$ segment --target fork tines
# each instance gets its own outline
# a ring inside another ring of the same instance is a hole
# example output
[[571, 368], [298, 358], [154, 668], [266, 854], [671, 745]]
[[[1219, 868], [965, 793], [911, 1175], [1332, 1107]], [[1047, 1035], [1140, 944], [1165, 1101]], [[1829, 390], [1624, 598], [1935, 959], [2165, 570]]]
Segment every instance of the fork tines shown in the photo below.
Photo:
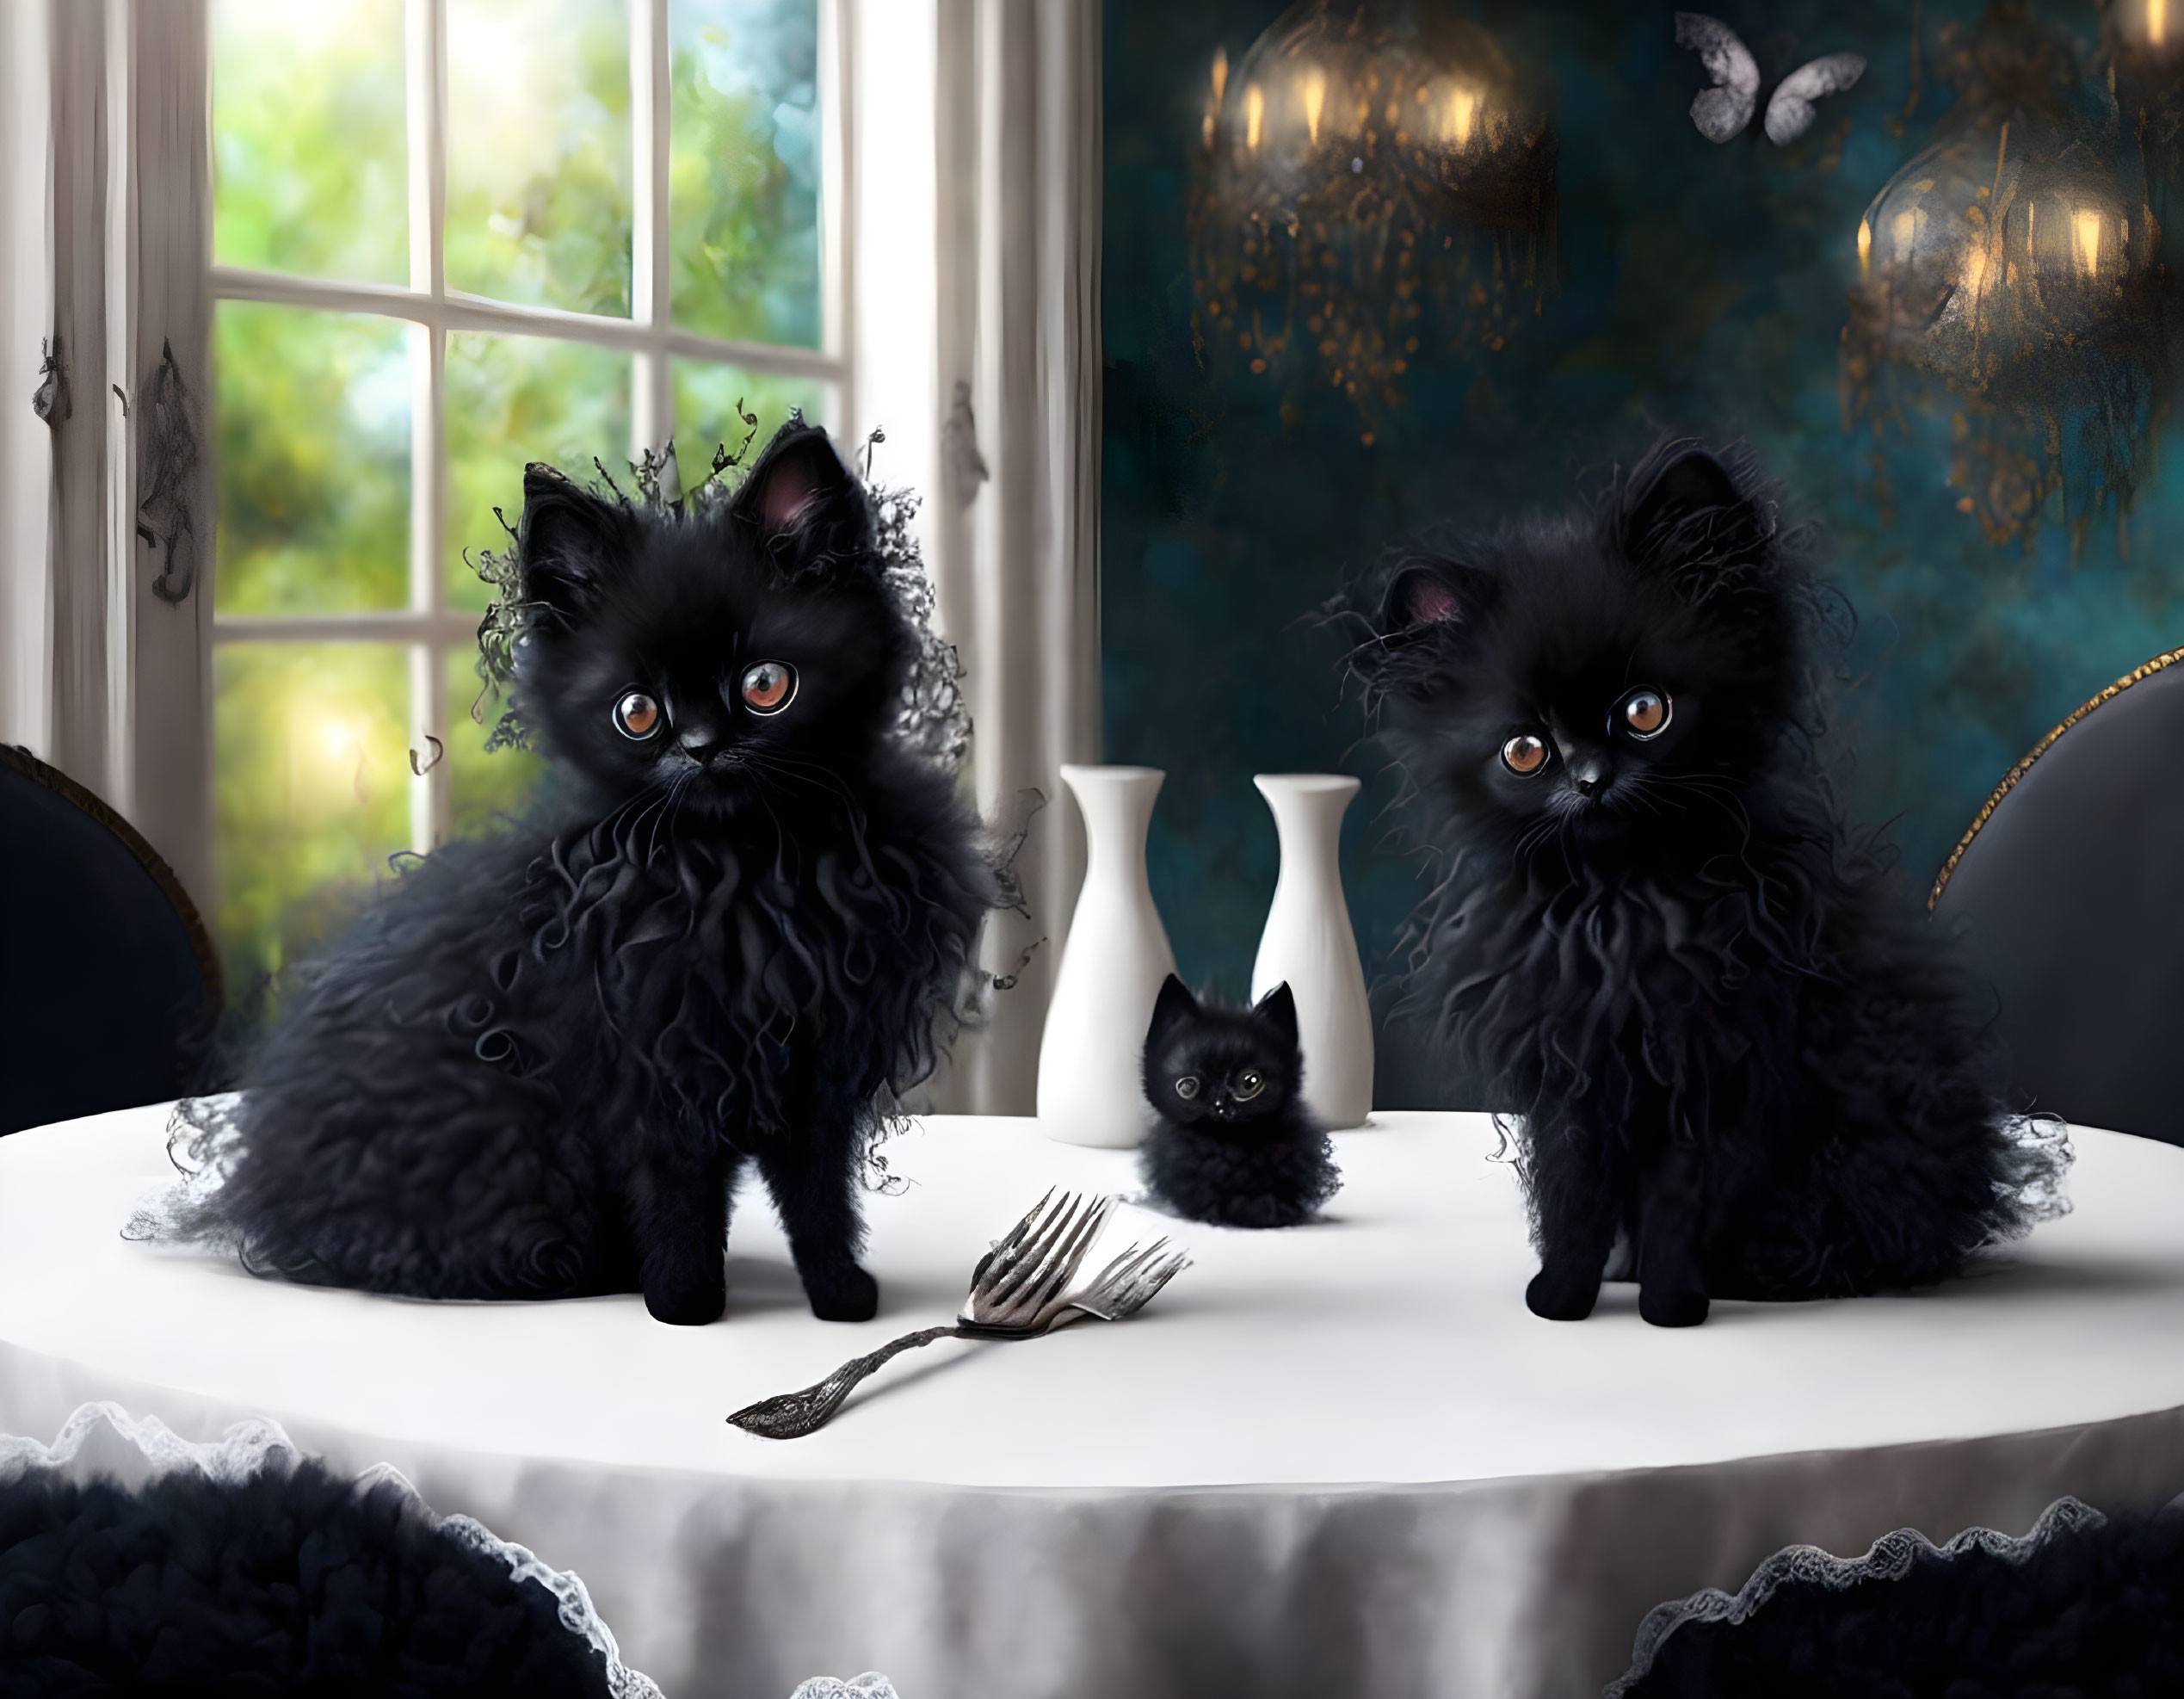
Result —
[[1164, 1237], [1146, 1246], [1133, 1245], [1112, 1260], [1094, 1280], [1085, 1296], [1085, 1301], [1107, 1319], [1121, 1319], [1145, 1306], [1189, 1261], [1187, 1252], [1169, 1250], [1169, 1243]]
[[1089, 1197], [1073, 1193], [1057, 1194], [1051, 1189], [979, 1265], [962, 1313], [965, 1321], [984, 1326], [1027, 1326], [1068, 1287], [1114, 1204], [1113, 1196]]

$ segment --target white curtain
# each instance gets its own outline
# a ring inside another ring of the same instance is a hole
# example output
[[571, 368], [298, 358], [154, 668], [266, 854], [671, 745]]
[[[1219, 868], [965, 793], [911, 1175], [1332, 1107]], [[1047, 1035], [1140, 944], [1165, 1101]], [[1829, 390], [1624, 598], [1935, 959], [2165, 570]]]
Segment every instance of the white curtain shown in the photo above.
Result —
[[924, 497], [920, 534], [937, 585], [941, 622], [966, 665], [978, 805], [990, 821], [1029, 828], [1015, 863], [1025, 910], [996, 916], [987, 930], [981, 963], [1007, 986], [986, 998], [983, 1023], [963, 1034], [944, 1072], [912, 1100], [916, 1107], [996, 1113], [1033, 1112], [1039, 1035], [1083, 862], [1082, 828], [1058, 775], [1063, 762], [1099, 760], [1097, 553], [1101, 186], [1100, 8], [1097, 0], [848, 0], [857, 79], [850, 189], [856, 206], [848, 441], [884, 429], [873, 461], [879, 482], [911, 485]]
[[1025, 911], [996, 915], [987, 929], [982, 964], [1008, 985], [989, 998], [987, 1024], [962, 1040], [941, 1106], [983, 1113], [1032, 1113], [1040, 1032], [1084, 863], [1082, 827], [1058, 779], [1061, 763], [1100, 759], [1098, 546], [1100, 448], [1101, 43], [1098, 0], [939, 0], [937, 361], [943, 413], [935, 497], [935, 557], [943, 619], [968, 668], [978, 804], [990, 820], [1030, 825], [1015, 862]]
[[201, 435], [207, 398], [209, 186], [204, 0], [10, 0], [0, 8], [0, 740], [25, 745], [131, 818], [201, 901], [207, 894], [205, 769], [208, 707], [210, 492]]

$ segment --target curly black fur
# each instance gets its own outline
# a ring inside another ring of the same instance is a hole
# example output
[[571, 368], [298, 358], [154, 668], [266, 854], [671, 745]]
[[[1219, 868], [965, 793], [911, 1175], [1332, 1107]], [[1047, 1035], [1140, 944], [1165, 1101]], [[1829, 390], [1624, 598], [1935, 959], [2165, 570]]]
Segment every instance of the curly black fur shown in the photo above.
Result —
[[[855, 1261], [861, 1233], [854, 1179], [880, 1121], [875, 1095], [921, 1079], [995, 885], [949, 770], [902, 744], [895, 708], [917, 638], [882, 578], [869, 503], [821, 430], [794, 423], [780, 433], [731, 501], [682, 513], [598, 498], [541, 466], [528, 469], [520, 547], [530, 616], [518, 649], [517, 705], [556, 764], [543, 806], [497, 836], [440, 849], [385, 890], [358, 934], [321, 963], [254, 1061], [211, 1188], [180, 1210], [182, 1233], [233, 1239], [250, 1269], [296, 1279], [441, 1298], [549, 1298], [639, 1288], [659, 1319], [703, 1324], [723, 1312], [728, 1201], [738, 1169], [754, 1159], [773, 1194], [815, 1313], [856, 1320], [875, 1313], [876, 1285]], [[793, 668], [787, 699], [762, 714], [743, 692], [761, 661]], [[632, 691], [651, 701], [632, 729], [615, 717]]]
[[1158, 1119], [1141, 1149], [1141, 1171], [1153, 1196], [1189, 1220], [1256, 1229], [1294, 1226], [1309, 1220], [1340, 1186], [1330, 1140], [1301, 1099], [1303, 1068], [1293, 997], [1285, 982], [1248, 1010], [1203, 1004], [1171, 973], [1163, 983], [1149, 1029], [1143, 1060], [1144, 1090]]
[[55, 1699], [146, 1694], [238, 1696], [607, 1696], [610, 1686], [603, 1657], [560, 1621], [558, 1599], [534, 1579], [516, 1580], [503, 1560], [450, 1535], [398, 1481], [345, 1482], [309, 1460], [290, 1471], [268, 1467], [235, 1482], [177, 1469], [133, 1492], [108, 1480], [79, 1483], [41, 1469], [0, 1481], [0, 1699]]
[[1703, 1320], [1710, 1296], [1799, 1300], [1925, 1284], [1953, 1274], [1982, 1244], [2021, 1230], [2060, 1163], [2001, 1112], [1949, 968], [1912, 924], [1875, 843], [1846, 832], [1818, 750], [1819, 693], [1805, 652], [1826, 606], [1749, 465], [1669, 443], [1643, 462], [1593, 510], [1441, 549], [1403, 550], [1336, 604], [1358, 640], [1350, 664], [1445, 860], [1445, 877], [1410, 923], [1411, 999], [1499, 1109], [1521, 1115], [1521, 1154], [1543, 1268], [1527, 1294], [1537, 1314], [1573, 1320], [1589, 1314], [1619, 1235], [1632, 1253], [1645, 1319], [1666, 1325]]
[[2154, 1515], [2096, 1518], [2058, 1529], [2019, 1553], [1983, 1543], [1943, 1551], [1925, 1545], [1901, 1575], [1872, 1574], [1840, 1588], [1807, 1579], [1785, 1582], [1743, 1621], [1685, 1622], [1662, 1640], [1646, 1672], [1620, 1690], [1630, 1699], [1828, 1699], [1856, 1693], [1896, 1699], [2138, 1699], [2184, 1691], [2184, 1511], [2173, 1506]]

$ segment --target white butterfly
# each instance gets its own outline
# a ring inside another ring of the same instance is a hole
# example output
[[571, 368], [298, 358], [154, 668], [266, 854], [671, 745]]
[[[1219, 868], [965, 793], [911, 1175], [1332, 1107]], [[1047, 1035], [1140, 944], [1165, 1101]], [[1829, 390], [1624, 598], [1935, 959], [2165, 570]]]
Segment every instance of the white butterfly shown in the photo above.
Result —
[[[1729, 143], [1746, 128], [1755, 108], [1761, 81], [1759, 67], [1746, 46], [1728, 25], [1707, 15], [1681, 12], [1675, 14], [1677, 45], [1697, 50], [1715, 86], [1698, 94], [1690, 112], [1699, 133], [1716, 144]], [[1805, 133], [1816, 118], [1815, 100], [1850, 89], [1862, 75], [1867, 62], [1859, 53], [1843, 53], [1817, 58], [1786, 76], [1768, 99], [1764, 122], [1765, 133], [1775, 145], [1785, 147]]]

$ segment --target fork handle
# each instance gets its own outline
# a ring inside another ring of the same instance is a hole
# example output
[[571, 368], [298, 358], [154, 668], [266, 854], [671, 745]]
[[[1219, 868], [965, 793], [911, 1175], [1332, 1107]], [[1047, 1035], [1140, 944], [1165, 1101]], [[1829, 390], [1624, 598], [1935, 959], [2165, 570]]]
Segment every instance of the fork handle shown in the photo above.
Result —
[[924, 1329], [898, 1337], [874, 1351], [845, 1363], [824, 1379], [805, 1389], [759, 1400], [730, 1415], [726, 1421], [759, 1436], [779, 1439], [802, 1437], [826, 1424], [854, 1388], [900, 1353], [960, 1333], [959, 1326], [950, 1325]]

